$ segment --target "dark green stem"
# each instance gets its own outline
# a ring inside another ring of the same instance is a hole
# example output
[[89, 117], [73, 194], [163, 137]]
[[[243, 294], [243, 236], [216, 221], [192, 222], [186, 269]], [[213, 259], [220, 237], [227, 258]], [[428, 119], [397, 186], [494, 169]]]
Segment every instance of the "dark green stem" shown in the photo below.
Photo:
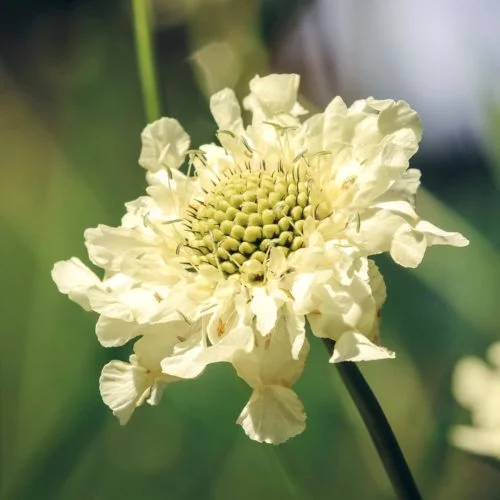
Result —
[[[360, 414], [373, 442], [398, 499], [403, 500], [421, 500], [421, 496], [400, 447], [389, 423], [379, 403], [355, 362], [340, 362], [335, 365], [344, 384]], [[322, 339], [330, 355], [333, 351], [335, 343], [329, 339]]]

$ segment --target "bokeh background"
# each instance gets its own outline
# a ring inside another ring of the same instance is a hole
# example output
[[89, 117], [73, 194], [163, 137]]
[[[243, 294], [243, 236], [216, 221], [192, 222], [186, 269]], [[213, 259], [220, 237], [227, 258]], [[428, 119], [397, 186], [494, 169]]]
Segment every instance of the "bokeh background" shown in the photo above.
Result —
[[[4, 499], [323, 499], [392, 499], [393, 494], [366, 431], [319, 342], [315, 342], [304, 374], [296, 386], [308, 412], [307, 431], [278, 448], [251, 442], [234, 422], [250, 393], [228, 366], [211, 366], [200, 379], [170, 385], [159, 408], [141, 407], [126, 427], [122, 428], [98, 397], [100, 367], [108, 360], [125, 356], [127, 352], [100, 348], [93, 332], [96, 318], [61, 296], [49, 277], [53, 262], [75, 255], [85, 260], [82, 231], [101, 223], [118, 225], [124, 203], [140, 195], [145, 186], [144, 172], [137, 164], [145, 118], [136, 64], [130, 5], [126, 0], [0, 0], [0, 171], [1, 436], [0, 491]], [[271, 72], [299, 72], [302, 76], [303, 99], [311, 108], [322, 107], [337, 93], [349, 101], [370, 95], [406, 99], [422, 114], [425, 130], [423, 144], [412, 165], [422, 169], [424, 186], [417, 201], [419, 213], [445, 229], [462, 231], [472, 242], [467, 249], [432, 248], [418, 270], [405, 270], [384, 258], [378, 259], [390, 292], [383, 316], [383, 342], [399, 354], [395, 361], [362, 365], [397, 434], [426, 499], [500, 499], [500, 470], [494, 465], [449, 447], [447, 438], [451, 424], [468, 422], [468, 415], [456, 405], [449, 390], [455, 361], [466, 354], [483, 355], [488, 344], [500, 338], [499, 304], [500, 288], [500, 139], [500, 43], [497, 26], [500, 4], [494, 0], [421, 2], [347, 0], [154, 0], [155, 43], [163, 112], [180, 120], [195, 144], [213, 141], [215, 129], [208, 110], [208, 95], [228, 85], [244, 96], [250, 76]]]

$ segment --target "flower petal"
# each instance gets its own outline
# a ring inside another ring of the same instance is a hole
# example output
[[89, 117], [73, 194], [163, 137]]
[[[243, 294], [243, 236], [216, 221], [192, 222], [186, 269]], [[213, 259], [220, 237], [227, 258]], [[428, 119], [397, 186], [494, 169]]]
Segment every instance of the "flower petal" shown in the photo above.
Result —
[[145, 327], [134, 322], [129, 322], [122, 320], [101, 315], [98, 320], [96, 326], [96, 334], [100, 343], [105, 347], [117, 347], [123, 345], [133, 338], [141, 334], [141, 330]]
[[422, 125], [418, 114], [404, 101], [377, 101], [370, 97], [366, 102], [372, 107], [381, 110], [378, 123], [381, 134], [386, 135], [391, 135], [391, 142], [405, 149], [409, 155], [413, 155], [418, 149], [418, 143], [422, 136]]
[[208, 364], [219, 362], [231, 362], [238, 352], [250, 351], [253, 346], [253, 332], [251, 328], [244, 326], [231, 329], [217, 344], [210, 346], [204, 346], [202, 341], [195, 340], [188, 342], [172, 355], [164, 358], [161, 363], [163, 373], [181, 378], [194, 378], [201, 374]]
[[469, 356], [460, 360], [457, 364], [453, 375], [452, 386], [452, 392], [459, 403], [464, 407], [472, 410], [488, 396], [490, 385], [492, 378], [492, 372], [485, 362], [475, 357]]
[[[290, 320], [289, 311], [280, 311], [280, 315], [276, 326], [270, 334], [264, 338], [258, 334], [254, 349], [250, 352], [239, 350], [233, 356], [232, 363], [238, 374], [244, 381], [254, 389], [264, 386], [277, 384], [291, 387], [303, 371], [306, 358], [309, 352], [309, 344], [305, 336], [301, 336], [301, 319], [297, 317], [297, 322]], [[296, 352], [298, 343], [302, 344], [300, 351]], [[294, 333], [289, 331], [298, 328]], [[298, 335], [299, 340], [295, 339]]]
[[251, 93], [244, 99], [243, 103], [244, 107], [252, 112], [258, 120], [272, 117], [279, 114], [301, 114], [305, 111], [297, 105], [297, 96], [300, 79], [299, 75], [295, 74], [272, 74], [264, 77], [256, 76], [250, 81], [250, 89]]
[[415, 230], [408, 224], [402, 224], [394, 234], [390, 250], [390, 254], [395, 262], [405, 267], [414, 268], [420, 264], [424, 256], [427, 247], [425, 237], [419, 232]]
[[463, 247], [469, 245], [469, 240], [464, 237], [459, 233], [455, 232], [447, 232], [435, 226], [429, 222], [421, 219], [416, 225], [415, 229], [423, 233], [426, 240], [427, 246], [438, 245], [449, 245], [457, 247]]
[[242, 411], [237, 421], [242, 427], [247, 435], [255, 441], [275, 444], [279, 444], [304, 431], [306, 418], [304, 407], [294, 391], [280, 385], [268, 385], [253, 391], [252, 396]]
[[174, 321], [162, 324], [148, 325], [149, 332], [146, 330], [145, 334], [134, 344], [135, 362], [141, 366], [158, 375], [161, 371], [161, 363], [163, 359], [172, 354], [174, 347], [183, 341], [183, 339], [189, 336], [189, 326], [183, 321]]
[[465, 426], [455, 426], [450, 433], [450, 439], [454, 445], [468, 452], [481, 455], [489, 456], [500, 460], [500, 434], [497, 429], [484, 429]]
[[142, 141], [142, 148], [139, 160], [139, 164], [147, 170], [157, 171], [163, 168], [176, 169], [183, 163], [186, 152], [189, 147], [190, 141], [189, 137], [177, 120], [170, 118], [161, 118], [146, 126], [141, 135]]
[[140, 406], [149, 395], [152, 380], [147, 370], [141, 367], [120, 361], [112, 361], [107, 364], [103, 368], [99, 382], [100, 392], [104, 403], [112, 410], [114, 415], [119, 419], [121, 425], [126, 425], [136, 407]]
[[53, 267], [51, 275], [58, 288], [61, 293], [67, 294], [69, 298], [78, 304], [87, 311], [91, 309], [87, 293], [89, 288], [93, 286], [99, 286], [101, 283], [98, 277], [86, 266], [77, 258], [74, 257], [66, 261], [57, 262]]
[[220, 130], [228, 130], [236, 134], [241, 134], [243, 130], [243, 122], [241, 116], [241, 109], [233, 89], [225, 88], [212, 96], [210, 100], [210, 110]]
[[278, 306], [274, 297], [268, 294], [264, 287], [256, 287], [253, 291], [253, 297], [251, 303], [251, 311], [256, 317], [256, 324], [257, 328], [263, 335], [267, 335], [272, 330], [276, 323], [278, 314]]
[[335, 363], [346, 361], [350, 361], [354, 362], [387, 359], [391, 359], [395, 358], [395, 353], [383, 347], [376, 345], [363, 335], [355, 332], [349, 332], [342, 335], [339, 340], [335, 343], [335, 347], [332, 356], [329, 361]]
[[153, 253], [158, 246], [159, 242], [155, 236], [148, 235], [143, 231], [126, 227], [120, 227], [116, 228], [103, 225], [99, 225], [95, 228], [90, 228], [84, 231], [85, 242], [89, 255], [90, 259], [95, 265], [108, 270], [119, 271], [126, 260], [137, 260], [141, 255], [146, 254]]

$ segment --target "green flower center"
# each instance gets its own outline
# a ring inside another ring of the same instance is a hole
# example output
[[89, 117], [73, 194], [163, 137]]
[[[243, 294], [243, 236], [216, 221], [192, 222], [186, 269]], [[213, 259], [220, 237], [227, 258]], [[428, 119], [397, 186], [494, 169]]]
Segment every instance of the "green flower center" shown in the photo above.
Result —
[[191, 234], [186, 245], [192, 250], [192, 262], [194, 266], [210, 265], [219, 268], [226, 276], [241, 272], [242, 266], [249, 267], [247, 263], [264, 263], [272, 247], [279, 247], [286, 255], [303, 247], [304, 243], [302, 232], [305, 219], [312, 214], [307, 173], [300, 169], [285, 172], [281, 169], [271, 172], [265, 170], [255, 171], [244, 170], [230, 174], [227, 178], [221, 180], [206, 196], [203, 202], [191, 207], [191, 215], [187, 220], [187, 228]]

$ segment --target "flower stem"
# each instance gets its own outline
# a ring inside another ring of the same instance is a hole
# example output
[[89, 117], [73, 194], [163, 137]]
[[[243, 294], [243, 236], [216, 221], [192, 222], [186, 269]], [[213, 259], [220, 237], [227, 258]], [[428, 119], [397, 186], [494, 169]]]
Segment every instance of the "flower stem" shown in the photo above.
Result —
[[137, 61], [140, 80], [146, 117], [149, 123], [158, 119], [161, 115], [160, 108], [160, 104], [154, 59], [152, 37], [150, 19], [150, 0], [131, 0], [134, 24], [134, 34], [136, 47]]
[[[373, 442], [398, 499], [403, 500], [421, 500], [421, 496], [400, 447], [389, 423], [379, 403], [355, 362], [339, 362], [336, 366], [340, 376], [359, 412]], [[322, 339], [328, 351], [332, 353], [335, 343], [329, 339]]]

